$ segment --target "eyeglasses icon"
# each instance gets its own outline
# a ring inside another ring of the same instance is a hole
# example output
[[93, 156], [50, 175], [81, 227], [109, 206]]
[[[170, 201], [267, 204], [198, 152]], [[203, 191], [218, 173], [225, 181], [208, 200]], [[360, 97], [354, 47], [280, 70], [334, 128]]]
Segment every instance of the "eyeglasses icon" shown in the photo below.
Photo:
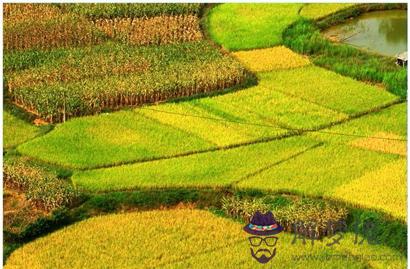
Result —
[[248, 238], [251, 245], [252, 246], [257, 247], [261, 245], [263, 240], [264, 243], [265, 242], [266, 245], [271, 247], [276, 245], [278, 238], [273, 236], [262, 238], [264, 237], [252, 236]]

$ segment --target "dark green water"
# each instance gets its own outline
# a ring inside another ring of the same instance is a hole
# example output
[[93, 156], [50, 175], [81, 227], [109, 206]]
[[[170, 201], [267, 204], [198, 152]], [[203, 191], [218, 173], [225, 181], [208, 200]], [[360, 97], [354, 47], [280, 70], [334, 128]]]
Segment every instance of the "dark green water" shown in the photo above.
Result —
[[366, 13], [356, 18], [347, 21], [346, 23], [331, 27], [323, 32], [326, 37], [357, 47], [388, 56], [394, 56], [399, 53], [407, 51], [407, 10], [393, 10], [391, 11], [379, 11]]

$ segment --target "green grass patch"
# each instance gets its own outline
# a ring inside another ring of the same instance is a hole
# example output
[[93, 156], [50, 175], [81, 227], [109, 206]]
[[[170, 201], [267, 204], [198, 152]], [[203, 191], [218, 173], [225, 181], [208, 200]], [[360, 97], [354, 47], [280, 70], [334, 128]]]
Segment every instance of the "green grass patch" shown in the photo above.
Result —
[[324, 69], [316, 66], [310, 66], [302, 68], [267, 73], [263, 73], [259, 75], [261, 81], [270, 81], [274, 90], [300, 98], [346, 114], [354, 114], [372, 109], [398, 100], [397, 97], [381, 88], [362, 83], [355, 80]]
[[137, 164], [120, 166], [111, 168], [84, 171], [75, 173], [72, 178], [74, 184], [79, 188], [89, 191], [111, 191], [141, 188], [184, 187], [224, 187], [243, 177], [256, 171], [299, 153], [316, 144], [313, 141], [299, 138], [288, 138], [285, 139], [226, 150], [212, 152], [177, 158]]
[[210, 11], [207, 20], [207, 28], [212, 39], [225, 48], [233, 51], [269, 47], [281, 44], [282, 40], [282, 31], [298, 18], [298, 11], [303, 4], [263, 4], [259, 3], [255, 4], [240, 4], [228, 3], [215, 6]]
[[29, 123], [7, 111], [3, 111], [3, 148], [10, 148], [14, 147], [35, 137], [42, 133], [41, 128], [37, 127], [34, 125]]
[[[254, 268], [259, 265], [251, 257], [246, 233], [242, 230], [243, 224], [213, 215], [209, 212], [196, 210], [164, 210], [138, 213], [119, 214], [93, 218], [73, 225], [29, 243], [13, 252], [7, 262], [5, 268], [25, 268], [29, 267], [34, 269], [47, 267], [64, 268], [80, 268], [89, 267], [91, 262], [93, 266], [103, 266], [127, 268], [131, 267], [148, 268], [165, 266], [167, 268], [213, 268], [217, 267], [232, 268]], [[366, 242], [362, 245], [353, 245], [354, 235], [350, 233], [346, 233], [339, 245], [329, 247], [325, 246], [331, 239], [323, 242], [315, 241], [314, 246], [304, 245], [300, 239], [292, 245], [293, 236], [286, 233], [282, 233], [278, 235], [277, 253], [273, 261], [281, 264], [281, 268], [328, 268], [334, 266], [334, 260], [325, 258], [331, 255], [338, 255], [337, 261], [341, 268], [364, 268], [370, 263], [373, 268], [384, 268], [388, 266], [395, 268], [402, 268], [407, 264], [404, 255], [387, 247], [370, 245]], [[351, 254], [394, 255], [396, 259], [385, 261], [377, 260], [373, 261], [352, 258]], [[303, 259], [303, 255], [317, 255], [319, 259]], [[351, 258], [340, 259], [340, 255], [347, 255]]]

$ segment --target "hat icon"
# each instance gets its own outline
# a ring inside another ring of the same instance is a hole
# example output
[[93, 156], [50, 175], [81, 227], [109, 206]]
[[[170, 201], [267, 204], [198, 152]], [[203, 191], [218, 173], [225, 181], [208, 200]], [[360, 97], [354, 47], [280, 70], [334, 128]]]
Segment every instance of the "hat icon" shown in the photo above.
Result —
[[253, 216], [249, 224], [244, 227], [243, 229], [248, 233], [254, 235], [264, 236], [273, 235], [277, 234], [283, 231], [283, 227], [278, 223], [276, 221], [273, 216], [272, 212], [268, 212], [265, 214], [260, 213], [262, 212], [257, 211]]

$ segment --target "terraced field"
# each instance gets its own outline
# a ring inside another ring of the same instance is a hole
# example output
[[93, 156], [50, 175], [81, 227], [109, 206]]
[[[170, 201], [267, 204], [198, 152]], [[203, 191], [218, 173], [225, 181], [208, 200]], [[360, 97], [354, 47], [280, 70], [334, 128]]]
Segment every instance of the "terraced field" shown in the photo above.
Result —
[[[94, 218], [74, 225], [28, 244], [12, 254], [5, 268], [20, 268], [24, 265], [34, 269], [39, 268], [87, 268], [92, 267], [153, 268], [185, 268], [189, 267], [198, 268], [214, 268], [222, 264], [228, 268], [258, 268], [263, 266], [250, 259], [249, 247], [242, 229], [242, 225], [220, 217], [216, 217], [209, 212], [196, 210], [175, 210], [171, 211], [155, 211], [139, 213], [120, 214]], [[351, 258], [338, 260], [339, 268], [363, 268], [367, 266], [374, 268], [404, 268], [406, 261], [400, 254], [383, 247], [366, 245], [360, 247], [353, 245], [353, 235], [348, 233], [338, 247], [327, 247], [325, 242], [316, 241], [313, 247], [303, 245], [302, 241], [292, 244], [293, 237], [288, 234], [280, 234], [277, 246], [277, 254], [273, 262], [284, 268], [328, 268], [334, 266], [337, 255], [347, 255]], [[399, 259], [392, 261], [370, 261], [352, 258], [358, 253], [376, 255], [398, 255]], [[307, 254], [318, 255], [319, 260], [297, 260]]]
[[[377, 87], [364, 84], [314, 66], [306, 66], [286, 70], [257, 73], [259, 84], [255, 87], [218, 96], [198, 99], [181, 103], [159, 105], [154, 108], [149, 107], [95, 117], [76, 119], [57, 127], [54, 131], [40, 138], [31, 141], [19, 147], [19, 151], [30, 156], [69, 167], [84, 169], [173, 156], [272, 139], [291, 134], [299, 130], [314, 130], [340, 122], [345, 121], [350, 117], [386, 106], [397, 102], [399, 98]], [[149, 139], [143, 143], [135, 143], [140, 139]], [[285, 81], [292, 81], [292, 85], [287, 85]], [[297, 54], [289, 57], [299, 59]]]
[[[232, 195], [283, 195], [328, 201], [347, 208], [350, 219], [356, 211], [364, 212], [362, 218], [379, 216], [396, 228], [391, 236], [399, 236], [406, 222], [407, 102], [403, 97], [386, 90], [386, 85], [352, 78], [313, 64], [318, 59], [296, 53], [283, 45], [283, 32], [294, 22], [301, 18], [319, 19], [346, 8], [352, 8], [353, 4], [219, 4], [200, 12], [200, 5], [149, 5], [53, 5], [52, 19], [55, 11], [84, 20], [103, 33], [104, 41], [86, 47], [79, 43], [76, 47], [66, 48], [66, 42], [46, 49], [8, 48], [4, 62], [9, 106], [17, 105], [35, 114], [44, 123], [53, 122], [52, 127], [35, 126], [12, 111], [4, 112], [4, 148], [9, 151], [5, 158], [25, 158], [36, 165], [57, 173], [53, 179], [67, 179], [87, 199], [93, 200], [103, 212], [112, 212], [114, 200], [100, 198], [105, 195], [131, 193], [146, 192], [184, 190], [188, 193], [195, 190]], [[259, 265], [251, 258], [241, 223], [215, 215], [206, 210], [177, 209], [99, 216], [74, 224], [24, 245], [13, 253], [7, 261], [6, 268], [94, 268], [98, 267], [189, 268], [254, 268]], [[271, 262], [285, 268], [404, 268], [407, 262], [403, 248], [389, 242], [358, 245], [353, 243], [355, 234], [349, 229], [340, 245], [328, 247], [325, 240], [315, 242], [313, 247], [292, 243], [294, 234], [281, 233], [277, 255]], [[394, 255], [392, 261], [354, 257], [334, 260], [328, 256], [349, 255]], [[138, 32], [140, 22], [154, 25], [143, 34]], [[199, 29], [200, 14], [205, 14], [204, 23], [207, 33], [202, 33]], [[164, 20], [173, 25], [162, 31], [154, 32]], [[233, 53], [228, 53], [206, 39], [208, 35], [216, 43]], [[84, 206], [77, 208], [83, 218]], [[185, 16], [193, 16], [194, 20], [187, 22]], [[135, 26], [122, 28], [125, 22]], [[130, 209], [125, 204], [120, 211]], [[20, 24], [11, 20], [9, 25]]]

